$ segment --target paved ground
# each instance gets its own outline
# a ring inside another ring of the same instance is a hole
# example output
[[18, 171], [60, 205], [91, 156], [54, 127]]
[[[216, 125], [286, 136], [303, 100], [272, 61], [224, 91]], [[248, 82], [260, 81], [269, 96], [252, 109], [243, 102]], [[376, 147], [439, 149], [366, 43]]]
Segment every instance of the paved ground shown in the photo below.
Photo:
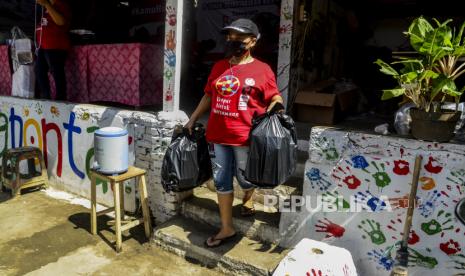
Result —
[[10, 199], [8, 194], [0, 193], [0, 275], [171, 275], [220, 275], [219, 273], [189, 262], [182, 258], [166, 252], [148, 242], [145, 237], [142, 225], [131, 229], [123, 239], [123, 253], [117, 254], [111, 247], [114, 237], [110, 227], [106, 225], [106, 218], [99, 221], [99, 229], [103, 229], [99, 235], [94, 236], [89, 233], [89, 216], [88, 209], [78, 204], [73, 204], [69, 201], [50, 197], [51, 192], [35, 191], [23, 195], [14, 199]]

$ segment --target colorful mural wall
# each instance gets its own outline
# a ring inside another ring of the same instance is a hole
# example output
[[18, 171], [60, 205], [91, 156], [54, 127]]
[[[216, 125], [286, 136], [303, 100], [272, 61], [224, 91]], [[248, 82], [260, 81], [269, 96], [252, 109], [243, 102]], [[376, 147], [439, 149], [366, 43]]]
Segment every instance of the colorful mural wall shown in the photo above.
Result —
[[177, 40], [176, 32], [178, 31], [178, 5], [180, 4], [182, 12], [182, 3], [178, 3], [178, 1], [171, 0], [167, 0], [166, 3], [165, 32], [164, 61], [163, 97], [163, 111], [173, 111], [179, 109], [179, 95], [175, 95], [175, 93], [179, 93], [179, 89], [175, 90], [175, 86], [180, 83], [176, 78], [180, 79], [180, 69], [178, 69], [178, 74], [176, 74], [176, 67], [180, 68], [180, 61], [176, 62], [180, 57], [180, 53], [177, 54], [177, 50], [176, 46], [178, 41]]
[[277, 81], [278, 87], [282, 95], [286, 105], [288, 101], [290, 73], [291, 54], [292, 42], [293, 27], [294, 13], [294, 1], [288, 0], [282, 0], [281, 5], [281, 14], [279, 32], [279, 50], [277, 70]]
[[[129, 123], [130, 113], [107, 108], [87, 105], [76, 105], [46, 101], [28, 100], [10, 97], [1, 97], [0, 112], [0, 160], [8, 148], [15, 148], [23, 146], [35, 146], [42, 150], [52, 186], [89, 198], [90, 194], [90, 181], [89, 174], [93, 161], [94, 154], [93, 141], [93, 132], [101, 127], [112, 126], [126, 128], [129, 133], [130, 164], [134, 164], [134, 126]], [[113, 200], [110, 184], [98, 179], [97, 193], [99, 202], [111, 205]], [[134, 186], [126, 185], [126, 196], [128, 203], [124, 203], [129, 211], [135, 208]]]
[[[454, 211], [458, 201], [465, 196], [465, 145], [431, 143], [407, 139], [341, 131], [317, 127], [312, 129], [309, 153], [309, 159], [306, 164], [303, 194], [315, 200], [318, 195], [321, 199], [320, 204], [312, 204], [312, 209], [294, 213], [283, 213], [280, 228], [283, 243], [290, 247], [304, 237], [326, 242], [330, 244], [348, 249], [352, 253], [359, 275], [389, 275], [393, 266], [397, 247], [402, 238], [403, 227], [408, 205], [407, 197], [410, 191], [416, 154], [423, 156], [418, 192], [418, 198], [409, 239], [409, 275], [453, 275], [465, 272], [465, 226], [456, 219]], [[323, 209], [325, 202], [335, 202], [337, 207], [332, 210]]]

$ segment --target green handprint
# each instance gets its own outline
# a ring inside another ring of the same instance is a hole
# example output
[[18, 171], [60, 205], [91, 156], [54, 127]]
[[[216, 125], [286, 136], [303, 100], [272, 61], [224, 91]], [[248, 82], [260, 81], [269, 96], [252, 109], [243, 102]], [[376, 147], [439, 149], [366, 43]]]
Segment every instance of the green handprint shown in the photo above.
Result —
[[409, 247], [408, 249], [409, 253], [408, 260], [409, 258], [409, 266], [418, 266], [427, 268], [432, 269], [438, 264], [438, 260], [433, 257], [424, 256], [417, 251]]
[[[438, 212], [437, 219], [432, 219], [428, 222], [427, 222], [421, 224], [421, 228], [426, 234], [430, 235], [434, 235], [439, 233], [443, 231], [444, 230], [450, 230], [454, 228], [450, 223], [452, 222], [452, 214], [450, 213], [445, 213], [446, 212], [442, 210]], [[441, 222], [437, 221], [441, 219]], [[444, 217], [442, 217], [443, 215], [444, 214]]]
[[454, 262], [454, 268], [459, 270], [461, 271], [465, 271], [465, 255], [463, 254], [457, 254], [452, 257]]
[[330, 139], [332, 140], [330, 141], [325, 137], [318, 137], [314, 143], [314, 145], [318, 148], [319, 148], [322, 153], [318, 153], [321, 155], [325, 154], [325, 158], [329, 161], [333, 161], [338, 159], [339, 158], [339, 154], [336, 148], [334, 139]]
[[341, 195], [336, 191], [332, 192], [328, 191], [323, 194], [322, 193], [322, 197], [323, 201], [328, 202], [333, 202], [338, 208], [346, 209], [350, 209], [350, 203], [344, 199], [342, 195]]
[[[377, 186], [381, 188], [388, 186], [391, 182], [391, 178], [389, 176], [386, 172], [385, 164], [384, 163], [380, 163], [379, 166], [375, 161], [371, 161], [371, 163], [375, 168], [377, 172], [373, 173], [372, 176], [375, 181]], [[368, 170], [364, 169], [363, 169], [365, 172], [370, 173]]]
[[[386, 242], [386, 238], [384, 234], [381, 230], [381, 226], [380, 223], [374, 220], [370, 219], [365, 219], [367, 220], [362, 220], [360, 225], [358, 225], [358, 228], [364, 231], [370, 238], [372, 243], [378, 245], [380, 245]], [[362, 238], [366, 239], [366, 236], [362, 234]]]

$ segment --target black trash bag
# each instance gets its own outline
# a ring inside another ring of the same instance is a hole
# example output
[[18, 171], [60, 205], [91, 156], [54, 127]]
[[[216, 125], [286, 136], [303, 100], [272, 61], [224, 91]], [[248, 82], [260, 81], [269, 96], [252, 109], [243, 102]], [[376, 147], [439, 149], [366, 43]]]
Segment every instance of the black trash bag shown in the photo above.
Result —
[[253, 119], [251, 132], [249, 136], [250, 144], [248, 159], [245, 174], [245, 178], [254, 184], [259, 188], [273, 188], [286, 182], [294, 172], [297, 164], [297, 138], [295, 124], [292, 118], [285, 114], [272, 111], [271, 112], [260, 115]]
[[183, 129], [182, 132], [174, 133], [172, 140], [165, 154], [163, 161], [161, 170], [162, 186], [166, 192], [179, 192], [189, 190], [199, 186], [210, 178], [212, 174], [211, 162], [208, 149], [208, 144], [205, 137], [205, 128], [200, 124], [196, 124], [190, 136], [187, 129]]

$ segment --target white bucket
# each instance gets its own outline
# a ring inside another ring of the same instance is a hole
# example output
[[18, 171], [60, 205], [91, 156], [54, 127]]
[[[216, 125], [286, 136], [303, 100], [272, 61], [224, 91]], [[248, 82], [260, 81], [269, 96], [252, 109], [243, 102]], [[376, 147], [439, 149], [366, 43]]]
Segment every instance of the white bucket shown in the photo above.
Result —
[[94, 169], [99, 172], [105, 174], [118, 174], [126, 172], [128, 169], [128, 153], [129, 149], [128, 142], [128, 132], [124, 129], [116, 127], [106, 127], [97, 130], [94, 134], [94, 148], [95, 152], [94, 161]]

